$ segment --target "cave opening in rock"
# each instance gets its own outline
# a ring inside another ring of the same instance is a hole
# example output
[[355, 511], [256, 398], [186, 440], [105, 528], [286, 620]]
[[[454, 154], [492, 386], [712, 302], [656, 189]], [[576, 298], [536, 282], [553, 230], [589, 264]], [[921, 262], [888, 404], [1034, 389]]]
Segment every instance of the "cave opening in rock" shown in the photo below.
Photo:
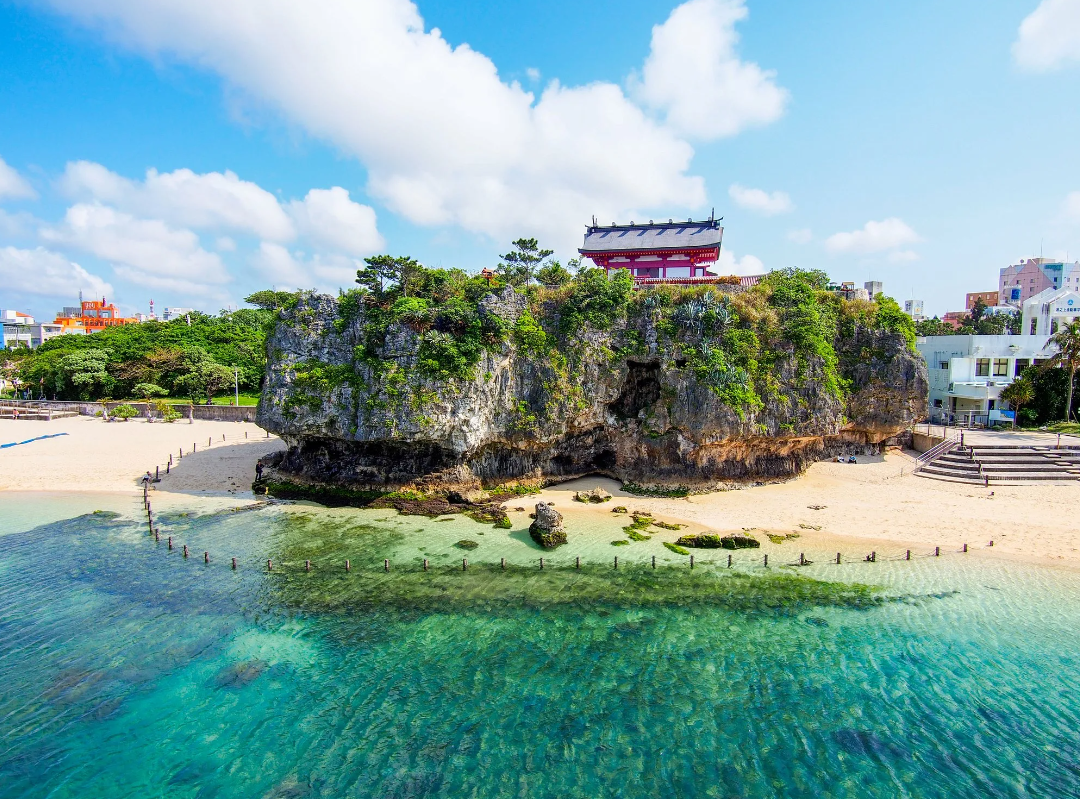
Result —
[[616, 418], [627, 419], [636, 418], [641, 411], [650, 407], [659, 400], [661, 395], [660, 372], [660, 365], [659, 361], [640, 362], [630, 361], [628, 373], [618, 398], [608, 406]]

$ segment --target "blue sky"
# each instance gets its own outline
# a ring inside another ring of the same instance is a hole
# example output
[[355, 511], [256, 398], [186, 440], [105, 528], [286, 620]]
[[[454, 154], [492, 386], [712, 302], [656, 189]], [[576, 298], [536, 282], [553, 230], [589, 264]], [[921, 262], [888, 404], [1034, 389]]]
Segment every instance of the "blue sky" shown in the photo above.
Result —
[[216, 312], [261, 286], [347, 288], [360, 258], [379, 252], [414, 255], [426, 263], [474, 270], [494, 265], [513, 237], [536, 236], [570, 258], [592, 213], [603, 221], [717, 215], [725, 216], [724, 270], [748, 273], [793, 265], [825, 269], [837, 280], [880, 279], [895, 298], [923, 298], [932, 314], [963, 307], [964, 292], [997, 288], [997, 269], [1027, 255], [1080, 258], [1080, 83], [1080, 0], [797, 4], [768, 0], [720, 0], [473, 4], [392, 0], [50, 0], [34, 3], [0, 1], [0, 305], [48, 318], [80, 291], [106, 293], [128, 311], [179, 304]]

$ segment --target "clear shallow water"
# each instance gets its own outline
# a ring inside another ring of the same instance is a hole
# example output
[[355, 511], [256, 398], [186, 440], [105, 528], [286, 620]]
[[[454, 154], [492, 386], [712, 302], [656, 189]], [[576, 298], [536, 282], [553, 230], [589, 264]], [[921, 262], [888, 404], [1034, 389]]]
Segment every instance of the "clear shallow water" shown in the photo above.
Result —
[[[1080, 579], [1071, 573], [959, 556], [803, 569], [821, 579], [871, 580], [895, 599], [878, 604], [840, 588], [797, 590], [748, 565], [734, 576], [704, 565], [690, 573], [678, 557], [656, 574], [640, 563], [654, 550], [618, 547], [625, 567], [498, 569], [498, 557], [524, 562], [540, 554], [518, 535], [459, 520], [442, 523], [365, 511], [266, 508], [245, 513], [161, 517], [163, 531], [192, 547], [190, 560], [147, 537], [143, 525], [101, 514], [55, 522], [0, 538], [0, 794], [6, 797], [598, 796], [1080, 797]], [[452, 545], [466, 535], [482, 545], [466, 554]], [[426, 553], [434, 567], [427, 576], [415, 565]], [[390, 576], [380, 571], [383, 556], [396, 563]], [[273, 556], [275, 573], [257, 567]], [[463, 553], [475, 566], [460, 572]]]

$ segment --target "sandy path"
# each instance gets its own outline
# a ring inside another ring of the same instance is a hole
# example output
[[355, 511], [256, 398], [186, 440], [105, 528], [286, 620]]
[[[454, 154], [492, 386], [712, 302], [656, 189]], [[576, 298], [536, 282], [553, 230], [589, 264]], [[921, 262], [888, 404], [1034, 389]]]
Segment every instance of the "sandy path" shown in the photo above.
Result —
[[[156, 486], [158, 491], [249, 495], [257, 458], [282, 446], [280, 440], [251, 423], [203, 421], [150, 424], [141, 419], [109, 424], [92, 417], [75, 417], [48, 422], [0, 420], [0, 443], [5, 444], [47, 435], [58, 436], [0, 449], [0, 491], [28, 491], [131, 492], [140, 489], [139, 476], [160, 466], [163, 481]], [[170, 475], [164, 475], [170, 454], [174, 460]], [[183, 448], [184, 458], [178, 457]]]

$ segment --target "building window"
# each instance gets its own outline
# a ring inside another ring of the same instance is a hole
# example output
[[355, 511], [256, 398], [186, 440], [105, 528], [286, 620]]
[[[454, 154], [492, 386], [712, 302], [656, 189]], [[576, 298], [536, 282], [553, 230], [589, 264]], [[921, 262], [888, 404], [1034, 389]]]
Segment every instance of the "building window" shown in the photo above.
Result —
[[1016, 359], [1014, 365], [1014, 376], [1020, 376], [1024, 369], [1026, 369], [1030, 364], [1030, 359]]
[[1002, 376], [1008, 376], [1008, 358], [995, 358], [993, 364], [993, 376], [997, 377]]
[[939, 408], [939, 409], [943, 407], [942, 399], [935, 399], [933, 402], [933, 407], [935, 408]]
[[949, 362], [947, 361], [943, 361], [939, 362], [939, 368], [942, 370], [948, 370], [949, 368]]
[[978, 358], [980, 359], [976, 359], [976, 377], [988, 377], [990, 374], [990, 359]]

